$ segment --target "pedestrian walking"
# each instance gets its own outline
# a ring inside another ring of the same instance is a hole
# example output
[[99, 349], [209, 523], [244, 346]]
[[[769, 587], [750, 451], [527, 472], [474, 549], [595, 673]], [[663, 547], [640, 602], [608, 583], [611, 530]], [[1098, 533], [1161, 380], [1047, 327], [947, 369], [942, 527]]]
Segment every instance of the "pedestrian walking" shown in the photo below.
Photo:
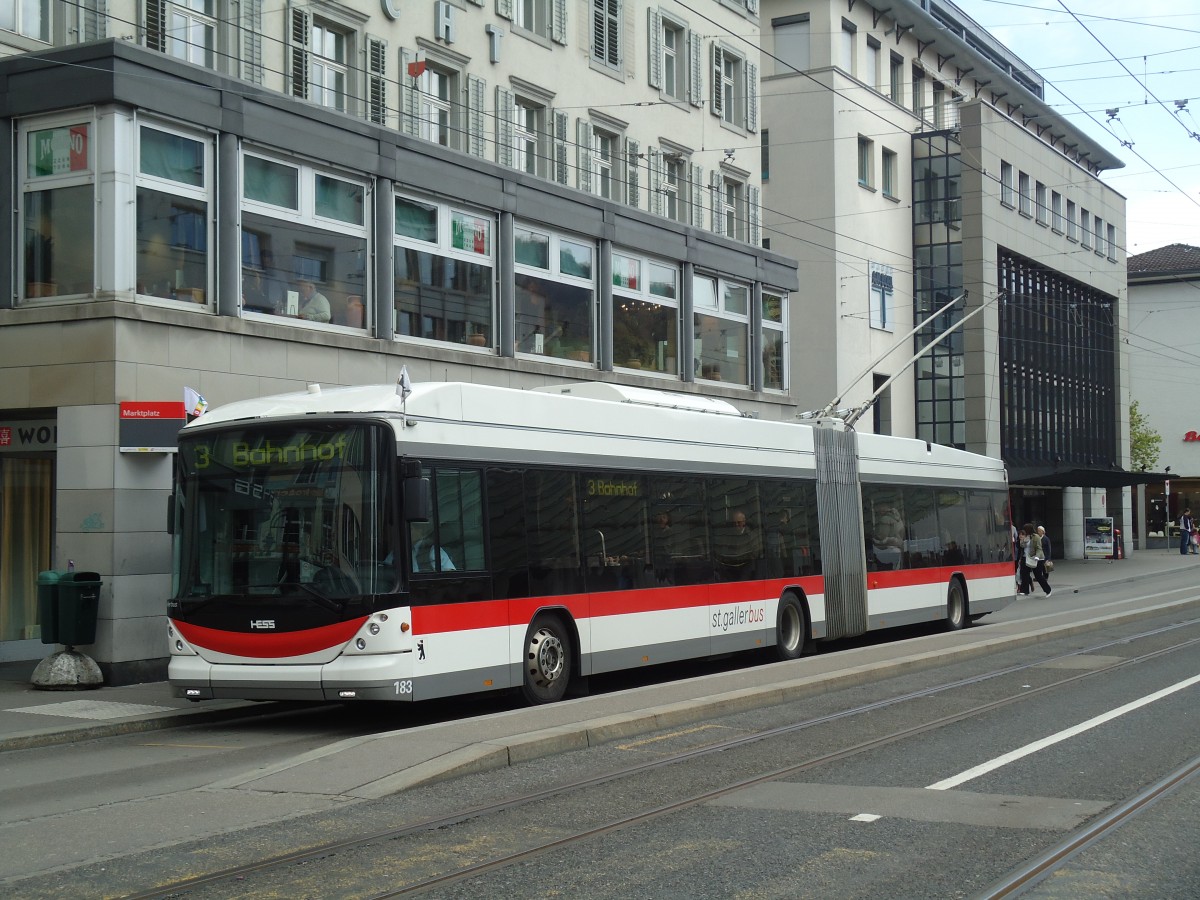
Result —
[[1185, 508], [1180, 520], [1180, 530], [1181, 534], [1180, 551], [1181, 555], [1188, 555], [1189, 549], [1192, 545], [1193, 541], [1193, 535], [1195, 531], [1195, 522], [1192, 516], [1190, 508]]
[[1038, 525], [1036, 529], [1037, 536], [1040, 540], [1043, 553], [1043, 568], [1048, 580], [1049, 576], [1053, 569], [1052, 556], [1052, 545], [1051, 540], [1047, 535], [1044, 526]]
[[1044, 567], [1045, 558], [1040, 539], [1035, 528], [1030, 522], [1022, 527], [1020, 534], [1020, 544], [1023, 551], [1022, 558], [1020, 595], [1027, 595], [1032, 594], [1032, 581], [1036, 580], [1046, 596], [1051, 596], [1052, 590], [1046, 578]]

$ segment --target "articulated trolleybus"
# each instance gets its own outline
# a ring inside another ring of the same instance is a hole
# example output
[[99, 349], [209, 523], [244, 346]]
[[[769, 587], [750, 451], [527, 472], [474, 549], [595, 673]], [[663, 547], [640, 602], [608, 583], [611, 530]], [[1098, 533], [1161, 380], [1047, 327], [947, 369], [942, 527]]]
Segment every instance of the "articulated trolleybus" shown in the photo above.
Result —
[[456, 383], [414, 385], [406, 399], [394, 385], [322, 389], [230, 404], [211, 411], [181, 430], [172, 515], [174, 582], [169, 606], [170, 680], [174, 695], [193, 699], [412, 700], [517, 688], [533, 703], [559, 700], [572, 680], [619, 669], [770, 647], [781, 660], [799, 657], [817, 642], [910, 623], [940, 622], [955, 630], [1013, 600], [1013, 569], [1005, 471], [1000, 461], [915, 440], [855, 433], [838, 419], [811, 425], [752, 420], [718, 399], [594, 383], [525, 391]]

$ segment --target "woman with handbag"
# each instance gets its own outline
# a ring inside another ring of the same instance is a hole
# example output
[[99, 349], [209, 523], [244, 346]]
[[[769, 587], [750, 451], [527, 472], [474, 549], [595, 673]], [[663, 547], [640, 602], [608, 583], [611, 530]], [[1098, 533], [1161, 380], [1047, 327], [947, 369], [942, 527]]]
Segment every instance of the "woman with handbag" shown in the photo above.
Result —
[[1027, 595], [1032, 594], [1032, 580], [1036, 580], [1046, 596], [1050, 597], [1053, 591], [1045, 577], [1044, 566], [1045, 558], [1040, 539], [1034, 527], [1030, 522], [1022, 527], [1020, 535], [1020, 543], [1023, 550], [1021, 574], [1021, 584], [1020, 595]]

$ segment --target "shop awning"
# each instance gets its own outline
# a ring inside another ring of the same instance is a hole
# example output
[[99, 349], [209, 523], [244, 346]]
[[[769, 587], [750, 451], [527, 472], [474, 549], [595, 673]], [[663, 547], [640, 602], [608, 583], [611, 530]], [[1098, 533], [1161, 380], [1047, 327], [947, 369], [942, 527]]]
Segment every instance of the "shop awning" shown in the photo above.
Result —
[[1171, 477], [1168, 473], [1146, 472], [1129, 472], [1118, 469], [1058, 469], [1046, 467], [1014, 467], [1009, 469], [1009, 482], [1011, 487], [1086, 487], [1112, 489], [1141, 484], [1160, 483]]

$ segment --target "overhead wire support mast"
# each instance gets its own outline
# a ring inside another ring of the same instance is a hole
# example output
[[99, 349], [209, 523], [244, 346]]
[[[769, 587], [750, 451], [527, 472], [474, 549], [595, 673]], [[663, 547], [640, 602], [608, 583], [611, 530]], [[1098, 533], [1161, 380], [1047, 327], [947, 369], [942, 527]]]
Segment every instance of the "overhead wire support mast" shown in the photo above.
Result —
[[965, 301], [968, 296], [968, 292], [964, 290], [962, 294], [954, 298], [938, 309], [902, 337], [882, 356], [875, 360], [848, 384], [842, 392], [819, 411], [812, 411], [798, 414], [797, 418], [824, 418], [833, 415], [846, 394], [865, 377], [873, 371], [880, 360], [894, 352], [906, 341], [915, 336], [920, 330], [961, 301]]
[[984, 310], [998, 299], [1004, 295], [1002, 291], [990, 300], [986, 301], [946, 329], [913, 356], [908, 362], [889, 378], [872, 394], [870, 398], [853, 411], [845, 420], [846, 427], [853, 427], [854, 423], [871, 408], [881, 395], [901, 373], [905, 371], [919, 359], [957, 330], [973, 317]]

